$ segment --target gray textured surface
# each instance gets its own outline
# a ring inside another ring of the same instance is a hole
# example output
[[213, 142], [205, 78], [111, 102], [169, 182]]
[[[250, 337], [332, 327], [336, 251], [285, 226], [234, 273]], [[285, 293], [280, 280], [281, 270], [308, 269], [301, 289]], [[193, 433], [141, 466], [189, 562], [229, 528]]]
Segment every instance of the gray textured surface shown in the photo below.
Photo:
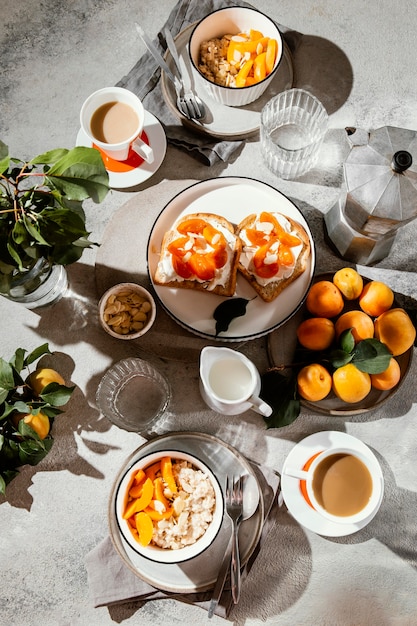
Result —
[[[91, 626], [117, 623], [149, 626], [208, 623], [205, 611], [171, 600], [94, 609], [88, 591], [84, 557], [107, 533], [107, 500], [113, 476], [126, 457], [143, 441], [139, 437], [111, 426], [95, 409], [95, 390], [104, 371], [117, 359], [134, 354], [135, 347], [114, 342], [99, 329], [96, 318], [95, 270], [96, 250], [91, 250], [69, 270], [73, 295], [46, 311], [29, 312], [2, 299], [1, 354], [8, 358], [18, 345], [30, 349], [48, 340], [55, 353], [54, 362], [77, 387], [68, 411], [54, 423], [55, 446], [44, 462], [35, 468], [26, 468], [10, 487], [7, 499], [0, 498], [0, 623], [5, 626]], [[415, 359], [406, 385], [388, 404], [367, 416], [343, 419], [304, 414], [284, 430], [267, 430], [257, 415], [249, 412], [237, 418], [224, 418], [206, 411], [198, 393], [196, 361], [164, 364], [175, 391], [168, 427], [214, 433], [237, 447], [249, 457], [279, 470], [296, 442], [315, 431], [327, 429], [343, 430], [365, 441], [376, 453], [384, 471], [387, 493], [379, 515], [367, 529], [348, 538], [328, 540], [302, 528], [282, 509], [274, 529], [243, 590], [241, 601], [229, 619], [237, 625], [310, 626], [411, 626], [417, 622], [416, 523], [415, 452], [417, 448], [416, 367]], [[136, 193], [152, 187], [158, 199], [158, 182], [229, 175], [250, 176], [267, 182], [294, 199], [310, 223], [317, 245], [317, 271], [326, 271], [343, 265], [323, 243], [322, 218], [339, 194], [342, 129], [347, 126], [374, 128], [388, 124], [417, 130], [417, 83], [415, 71], [415, 35], [417, 20], [414, 1], [403, 0], [400, 8], [385, 0], [378, 3], [332, 0], [253, 1], [254, 5], [291, 29], [309, 35], [298, 63], [297, 84], [311, 89], [329, 106], [331, 128], [319, 169], [295, 183], [278, 180], [263, 166], [256, 137], [246, 142], [232, 163], [206, 167], [172, 145], [158, 174], [138, 188], [128, 192], [112, 191], [102, 205], [86, 205], [88, 225], [96, 241], [106, 240], [106, 229], [119, 208]], [[73, 147], [79, 126], [78, 119], [81, 103], [92, 90], [121, 81], [145, 51], [133, 26], [137, 19], [154, 38], [176, 3], [172, 0], [149, 2], [142, 0], [76, 0], [70, 2], [3, 0], [1, 25], [0, 112], [0, 137], [16, 156], [29, 157], [55, 147]], [[375, 268], [364, 268], [365, 275], [382, 277], [414, 304], [417, 297], [415, 247], [417, 223], [400, 232], [391, 256]], [[260, 364], [265, 357], [261, 347], [251, 346]], [[213, 626], [226, 622], [215, 616]]]

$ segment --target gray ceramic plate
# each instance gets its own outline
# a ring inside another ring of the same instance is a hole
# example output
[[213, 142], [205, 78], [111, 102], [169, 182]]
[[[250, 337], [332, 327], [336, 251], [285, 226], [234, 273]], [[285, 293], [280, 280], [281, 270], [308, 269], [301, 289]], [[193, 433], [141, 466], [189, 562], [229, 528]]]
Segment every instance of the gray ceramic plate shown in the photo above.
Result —
[[259, 499], [258, 507], [251, 518], [241, 523], [239, 537], [242, 566], [246, 563], [252, 554], [260, 538], [264, 519], [264, 502], [259, 482], [250, 464], [237, 450], [215, 437], [204, 433], [188, 432], [176, 432], [158, 437], [146, 443], [134, 452], [119, 471], [111, 491], [108, 511], [110, 535], [116, 550], [127, 566], [138, 576], [151, 585], [166, 591], [180, 593], [193, 593], [209, 589], [214, 585], [230, 537], [231, 529], [230, 521], [226, 516], [215, 540], [205, 552], [194, 559], [178, 564], [162, 564], [151, 561], [134, 552], [122, 538], [115, 517], [115, 497], [116, 485], [127, 469], [142, 456], [164, 449], [178, 450], [190, 453], [196, 456], [212, 470], [224, 489], [226, 475], [238, 474], [251, 476], [247, 484], [255, 493], [249, 494]]
[[[413, 355], [413, 347], [397, 358], [401, 371], [400, 381], [394, 389], [386, 391], [373, 389], [363, 401], [349, 405], [339, 399], [332, 393], [322, 401], [316, 402], [310, 402], [302, 399], [301, 403], [308, 411], [330, 415], [336, 415], [345, 416], [361, 414], [376, 409], [394, 395], [399, 389], [407, 376]], [[268, 352], [271, 365], [275, 366], [292, 363], [297, 344], [297, 338], [296, 334], [297, 328], [306, 315], [304, 305], [284, 326], [274, 331], [268, 338]], [[334, 273], [324, 273], [314, 277], [314, 282], [321, 280], [332, 280]], [[353, 304], [346, 306], [345, 311], [349, 308], [358, 308]], [[369, 282], [367, 278], [363, 277], [364, 283]]]

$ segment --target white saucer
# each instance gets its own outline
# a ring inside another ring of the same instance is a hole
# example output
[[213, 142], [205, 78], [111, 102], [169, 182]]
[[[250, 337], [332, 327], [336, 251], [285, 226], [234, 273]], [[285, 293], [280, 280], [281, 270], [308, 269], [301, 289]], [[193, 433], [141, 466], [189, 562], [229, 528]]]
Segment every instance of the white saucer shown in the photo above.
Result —
[[[151, 164], [143, 161], [139, 167], [133, 168], [125, 172], [116, 172], [108, 169], [110, 187], [114, 188], [123, 189], [135, 186], [146, 181], [158, 170], [164, 159], [166, 151], [167, 143], [164, 130], [160, 122], [154, 115], [145, 110], [145, 118], [144, 131], [154, 152], [154, 160]], [[92, 142], [81, 128], [77, 134], [76, 145], [81, 146], [92, 147]]]
[[340, 524], [326, 520], [307, 503], [302, 494], [299, 485], [299, 479], [289, 476], [285, 472], [286, 467], [290, 466], [301, 470], [305, 463], [315, 454], [326, 448], [330, 445], [350, 448], [354, 451], [356, 450], [373, 459], [379, 464], [375, 456], [366, 444], [354, 437], [345, 433], [336, 431], [324, 431], [311, 435], [304, 439], [295, 446], [286, 459], [282, 468], [281, 481], [282, 495], [289, 512], [301, 525], [318, 534], [330, 537], [338, 537], [350, 535], [362, 529], [373, 519], [380, 507], [383, 496], [383, 475], [381, 469], [379, 478], [382, 484], [381, 497], [373, 513], [360, 523], [354, 524]]

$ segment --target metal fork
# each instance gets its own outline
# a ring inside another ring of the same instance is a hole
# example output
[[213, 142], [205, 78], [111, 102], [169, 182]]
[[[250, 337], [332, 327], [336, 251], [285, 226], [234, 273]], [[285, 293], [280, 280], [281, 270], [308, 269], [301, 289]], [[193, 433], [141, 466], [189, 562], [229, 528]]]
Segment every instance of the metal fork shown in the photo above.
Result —
[[226, 483], [226, 512], [233, 524], [232, 546], [231, 565], [231, 577], [232, 597], [235, 604], [239, 601], [241, 581], [240, 578], [240, 558], [238, 536], [239, 527], [243, 514], [243, 477], [241, 475], [236, 481], [234, 477], [231, 484], [227, 478]]
[[189, 118], [197, 120], [204, 118], [206, 113], [204, 104], [200, 98], [192, 91], [190, 79], [188, 73], [182, 70], [178, 53], [175, 42], [170, 31], [166, 28], [164, 31], [165, 38], [167, 46], [175, 64], [181, 82], [182, 90], [178, 97], [177, 102], [178, 108], [182, 111], [187, 111]]
[[[242, 476], [237, 483], [234, 478], [229, 480], [226, 476], [225, 493], [226, 493], [225, 504], [225, 511], [232, 521], [233, 525], [233, 530], [219, 570], [219, 572], [212, 596], [208, 611], [209, 619], [213, 616], [218, 603], [221, 597], [227, 577], [228, 571], [232, 569], [232, 550], [235, 549], [235, 556], [233, 562], [233, 572], [237, 570], [239, 579], [236, 585], [236, 575], [233, 573], [232, 577], [232, 587], [235, 589], [233, 599], [237, 602], [239, 598], [240, 588], [240, 559], [238, 547], [236, 551], [237, 531], [235, 536], [235, 525], [238, 527], [243, 517], [243, 480]], [[242, 506], [239, 505], [239, 500]]]

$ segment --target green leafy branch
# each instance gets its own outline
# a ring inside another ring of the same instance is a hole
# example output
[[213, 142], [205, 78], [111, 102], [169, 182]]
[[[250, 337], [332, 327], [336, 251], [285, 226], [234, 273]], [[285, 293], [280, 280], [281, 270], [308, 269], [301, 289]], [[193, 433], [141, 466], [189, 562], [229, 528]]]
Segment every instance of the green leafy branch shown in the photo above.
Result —
[[9, 362], [0, 357], [0, 493], [5, 493], [7, 484], [18, 474], [18, 468], [25, 464], [36, 465], [43, 459], [52, 447], [53, 439], [49, 433], [43, 440], [33, 428], [22, 419], [15, 419], [22, 414], [38, 415], [40, 412], [48, 417], [51, 425], [56, 416], [63, 412], [61, 408], [69, 401], [74, 388], [52, 382], [45, 386], [40, 395], [36, 394], [30, 384], [30, 366], [42, 356], [46, 354], [51, 354], [48, 344], [43, 344], [28, 354], [24, 348], [18, 348]]
[[83, 201], [90, 198], [97, 203], [102, 202], [109, 190], [108, 175], [100, 154], [96, 149], [84, 147], [76, 147], [70, 150], [61, 148], [49, 151], [26, 162], [9, 156], [7, 146], [0, 140], [0, 268], [1, 280], [0, 289], [2, 293], [7, 293], [13, 273], [16, 269], [21, 272], [28, 268], [42, 256], [51, 262], [66, 265], [77, 261], [81, 256], [85, 248], [95, 244], [89, 240], [90, 233], [85, 230], [85, 214], [82, 207]]

